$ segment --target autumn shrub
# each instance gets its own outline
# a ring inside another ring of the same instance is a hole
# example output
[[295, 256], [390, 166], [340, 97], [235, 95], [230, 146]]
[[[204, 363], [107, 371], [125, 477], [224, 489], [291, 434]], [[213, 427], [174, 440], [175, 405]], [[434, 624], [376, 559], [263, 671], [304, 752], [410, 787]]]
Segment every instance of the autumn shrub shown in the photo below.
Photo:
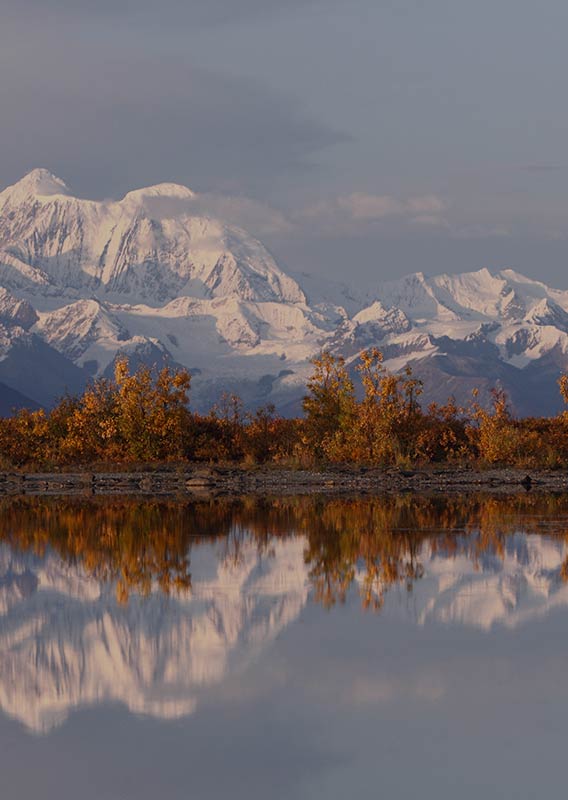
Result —
[[155, 378], [150, 368], [143, 366], [132, 375], [129, 373], [127, 359], [120, 359], [115, 367], [117, 428], [127, 458], [151, 461], [177, 460], [185, 456], [188, 448], [187, 437], [191, 430], [189, 412], [187, 407], [191, 376], [184, 370], [174, 372], [167, 368], [162, 369]]
[[418, 401], [422, 388], [421, 382], [413, 377], [411, 369], [407, 368], [402, 375], [390, 375], [383, 366], [383, 355], [376, 347], [362, 352], [357, 370], [360, 376], [364, 391], [364, 398], [358, 403], [350, 390], [346, 395], [332, 431], [328, 429], [321, 445], [322, 455], [331, 461], [378, 465], [405, 465], [416, 457], [416, 440], [423, 421], [423, 414]]
[[474, 403], [469, 426], [466, 431], [473, 451], [482, 464], [493, 465], [502, 465], [526, 468], [556, 468], [562, 465], [568, 454], [568, 425], [564, 424], [563, 415], [553, 418], [515, 418], [508, 404], [505, 392], [495, 389], [492, 393], [492, 409], [485, 409]]
[[312, 360], [314, 370], [307, 384], [307, 394], [303, 401], [304, 420], [302, 427], [302, 445], [316, 459], [333, 459], [334, 450], [343, 439], [345, 432], [349, 431], [353, 420], [355, 400], [354, 387], [346, 369], [344, 357], [335, 357], [326, 350]]
[[[131, 374], [126, 358], [116, 360], [114, 378], [96, 378], [79, 397], [65, 396], [50, 412], [22, 410], [0, 421], [0, 466], [5, 469], [26, 467], [42, 469], [85, 464], [145, 464], [196, 461], [208, 463], [231, 462], [251, 465], [272, 463], [295, 468], [323, 468], [329, 463], [408, 467], [418, 464], [471, 461], [480, 466], [505, 465], [527, 468], [558, 468], [568, 465], [568, 410], [552, 418], [515, 418], [503, 390], [494, 390], [490, 409], [480, 406], [475, 398], [468, 409], [459, 408], [452, 397], [444, 405], [432, 404], [425, 410], [421, 407], [422, 384], [409, 367], [394, 376], [385, 369], [380, 349], [363, 350], [358, 361], [348, 365], [344, 359], [325, 351], [315, 357], [303, 404], [304, 418], [285, 419], [277, 415], [273, 405], [264, 406], [250, 413], [236, 394], [225, 394], [206, 415], [189, 411], [190, 375], [184, 370], [176, 372], [166, 368], [156, 372], [144, 365]], [[558, 385], [568, 405], [568, 376], [561, 376]], [[357, 396], [351, 374], [358, 375], [362, 395]]]
[[44, 410], [32, 411], [23, 408], [12, 417], [3, 419], [0, 426], [0, 453], [2, 458], [7, 464], [19, 467], [28, 464], [41, 465], [45, 463], [53, 446], [49, 439], [49, 427], [48, 418]]
[[457, 406], [454, 398], [450, 397], [446, 404], [442, 405], [431, 403], [422, 419], [420, 429], [417, 433], [415, 445], [415, 456], [417, 461], [424, 462], [464, 461], [471, 458], [473, 454], [467, 434], [467, 425], [468, 419], [464, 410]]
[[166, 368], [154, 375], [149, 368], [141, 367], [133, 376], [129, 373], [127, 359], [119, 359], [116, 365], [114, 381], [102, 378], [91, 383], [80, 397], [65, 397], [48, 413], [42, 410], [32, 412], [24, 410], [0, 422], [0, 457], [14, 466], [31, 465], [60, 465], [98, 461], [140, 461], [175, 460], [185, 457], [190, 445], [188, 439], [192, 434], [191, 420], [187, 405], [190, 376], [184, 371], [175, 373]]

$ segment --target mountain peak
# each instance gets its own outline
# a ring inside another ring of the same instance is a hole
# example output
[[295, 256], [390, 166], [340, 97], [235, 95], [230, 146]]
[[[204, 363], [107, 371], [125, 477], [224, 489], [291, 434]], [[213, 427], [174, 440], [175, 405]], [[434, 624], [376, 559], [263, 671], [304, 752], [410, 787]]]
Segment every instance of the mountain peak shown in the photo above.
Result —
[[18, 202], [27, 197], [50, 197], [56, 195], [69, 195], [69, 190], [64, 181], [56, 176], [46, 169], [42, 168], [35, 168], [13, 185], [7, 187], [4, 191], [0, 193], [0, 198], [7, 199]]
[[190, 189], [175, 183], [162, 183], [128, 193], [121, 201], [98, 201], [79, 199], [69, 193], [64, 183], [46, 170], [35, 170], [0, 195], [0, 287], [3, 279], [13, 287], [38, 289], [47, 282], [57, 292], [82, 290], [110, 296], [161, 303], [195, 292], [198, 297], [222, 297], [235, 294], [245, 300], [302, 303], [306, 300], [297, 284], [282, 271], [262, 244], [242, 230], [227, 225], [220, 219], [204, 217], [192, 201], [195, 196]]

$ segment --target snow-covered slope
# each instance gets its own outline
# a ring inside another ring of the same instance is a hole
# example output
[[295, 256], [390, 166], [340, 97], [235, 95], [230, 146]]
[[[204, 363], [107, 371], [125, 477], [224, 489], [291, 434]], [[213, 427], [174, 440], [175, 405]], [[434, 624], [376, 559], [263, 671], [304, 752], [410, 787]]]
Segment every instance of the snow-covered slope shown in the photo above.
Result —
[[282, 272], [262, 245], [243, 231], [210, 218], [192, 215], [190, 211], [194, 192], [180, 185], [163, 184], [128, 193], [121, 201], [97, 202], [73, 197], [65, 183], [41, 168], [32, 172], [19, 182], [0, 193], [0, 263], [5, 260], [7, 267], [0, 275], [14, 287], [41, 293], [47, 286], [51, 292], [90, 291], [102, 296], [127, 295], [133, 302], [144, 300], [158, 304], [181, 295], [219, 297], [235, 293], [246, 300], [304, 302], [304, 296], [296, 282]]
[[408, 360], [408, 341], [418, 333], [426, 334], [432, 347], [425, 358], [416, 350], [410, 360], [417, 360], [416, 371], [424, 374], [428, 394], [432, 395], [438, 384], [441, 400], [448, 394], [448, 386], [470, 390], [472, 378], [482, 389], [499, 384], [508, 391], [518, 411], [522, 413], [551, 413], [561, 406], [555, 382], [561, 371], [568, 367], [568, 292], [555, 289], [507, 269], [494, 273], [482, 269], [476, 272], [428, 277], [421, 272], [378, 286], [377, 293], [385, 307], [398, 308], [412, 321], [412, 330], [403, 336], [391, 337], [385, 349], [392, 357], [391, 366], [399, 366], [398, 351]]
[[[445, 400], [450, 393], [466, 403], [477, 386], [483, 399], [497, 382], [510, 392], [514, 407], [521, 413], [549, 413], [561, 406], [555, 383], [561, 370], [568, 368], [568, 294], [507, 269], [492, 274], [486, 269], [468, 273], [430, 277], [418, 272], [365, 293], [341, 284], [300, 274], [285, 275], [265, 247], [244, 231], [203, 214], [195, 192], [175, 184], [161, 184], [128, 193], [122, 200], [98, 202], [76, 198], [62, 181], [45, 170], [35, 170], [0, 195], [0, 365], [24, 334], [69, 361], [84, 383], [90, 376], [106, 374], [121, 351], [136, 360], [181, 365], [193, 371], [193, 407], [204, 408], [226, 390], [241, 393], [250, 406], [269, 401], [296, 411], [310, 368], [310, 359], [324, 347], [345, 355], [351, 365], [363, 348], [376, 345], [383, 350], [388, 368], [398, 371], [410, 361], [425, 384], [424, 400]], [[12, 369], [0, 377], [11, 389], [28, 394], [23, 372]], [[78, 377], [70, 387], [63, 376], [49, 398], [81, 384]], [[37, 381], [33, 400], [49, 402]]]

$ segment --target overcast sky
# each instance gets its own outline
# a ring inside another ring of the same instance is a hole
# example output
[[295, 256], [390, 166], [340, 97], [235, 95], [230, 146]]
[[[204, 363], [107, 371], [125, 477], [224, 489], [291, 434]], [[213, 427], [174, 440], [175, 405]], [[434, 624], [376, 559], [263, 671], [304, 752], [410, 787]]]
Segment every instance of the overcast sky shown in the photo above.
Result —
[[162, 181], [177, 181], [206, 194], [216, 207], [260, 236], [287, 269], [323, 273], [363, 284], [421, 269], [429, 273], [509, 266], [567, 288], [568, 240], [568, 105], [566, 101], [568, 4], [563, 0], [349, 0], [97, 0], [3, 0], [0, 33], [0, 184], [6, 185], [36, 166], [48, 167], [84, 197], [116, 197], [133, 188]]

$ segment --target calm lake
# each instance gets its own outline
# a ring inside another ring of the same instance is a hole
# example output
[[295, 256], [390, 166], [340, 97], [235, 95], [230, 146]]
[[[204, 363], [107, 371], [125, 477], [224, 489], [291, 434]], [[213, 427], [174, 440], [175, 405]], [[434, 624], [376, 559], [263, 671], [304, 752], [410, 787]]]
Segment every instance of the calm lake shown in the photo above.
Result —
[[20, 498], [0, 500], [0, 795], [7, 800], [154, 800], [158, 798], [340, 800], [351, 797], [415, 798], [530, 798], [560, 796], [565, 784], [568, 719], [568, 496], [527, 495], [431, 498], [409, 495], [387, 498], [176, 501], [153, 502], [134, 498]]

